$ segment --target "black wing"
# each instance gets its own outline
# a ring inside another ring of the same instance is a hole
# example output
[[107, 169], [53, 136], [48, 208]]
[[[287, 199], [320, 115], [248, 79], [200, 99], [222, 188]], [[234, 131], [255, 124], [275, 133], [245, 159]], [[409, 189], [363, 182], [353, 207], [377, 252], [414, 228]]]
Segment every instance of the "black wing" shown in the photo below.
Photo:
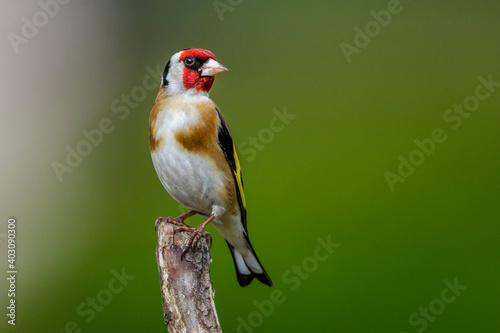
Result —
[[234, 143], [227, 125], [223, 116], [221, 112], [217, 106], [216, 109], [220, 122], [220, 125], [218, 129], [218, 142], [223, 152], [230, 167], [236, 186], [237, 199], [241, 214], [241, 220], [246, 233], [247, 231], [246, 207], [241, 169], [237, 154]]

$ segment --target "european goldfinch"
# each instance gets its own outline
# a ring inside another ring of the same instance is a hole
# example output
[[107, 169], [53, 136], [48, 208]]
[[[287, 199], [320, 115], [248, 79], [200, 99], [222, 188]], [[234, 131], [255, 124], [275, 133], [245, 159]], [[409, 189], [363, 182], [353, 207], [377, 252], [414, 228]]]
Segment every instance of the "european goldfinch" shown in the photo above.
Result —
[[[221, 112], [208, 95], [217, 74], [228, 70], [215, 60], [215, 56], [208, 50], [190, 48], [179, 52], [172, 56], [165, 67], [155, 105], [150, 113], [149, 124], [149, 143], [153, 164], [161, 182], [171, 196], [191, 211], [176, 218], [160, 218], [156, 221], [165, 221], [181, 226], [176, 230], [188, 230], [193, 232], [186, 250], [202, 236], [210, 237], [209, 233], [202, 230], [211, 222], [224, 238], [229, 246], [235, 264], [238, 282], [243, 287], [249, 285], [254, 278], [271, 287], [272, 282], [255, 253], [249, 240], [247, 229], [246, 208], [241, 171], [234, 143], [226, 123]], [[206, 219], [202, 224], [195, 228], [185, 224], [184, 219], [196, 214]]]

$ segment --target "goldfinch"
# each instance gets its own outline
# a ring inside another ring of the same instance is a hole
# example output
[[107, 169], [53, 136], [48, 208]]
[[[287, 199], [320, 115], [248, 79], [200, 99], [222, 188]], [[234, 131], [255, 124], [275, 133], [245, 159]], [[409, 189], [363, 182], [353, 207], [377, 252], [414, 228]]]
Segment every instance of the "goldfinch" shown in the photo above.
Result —
[[[271, 287], [272, 282], [255, 253], [249, 239], [247, 229], [246, 208], [241, 171], [235, 147], [229, 130], [221, 112], [208, 95], [216, 74], [227, 71], [225, 67], [216, 61], [214, 54], [207, 50], [191, 48], [175, 53], [167, 63], [162, 77], [160, 89], [149, 119], [149, 145], [153, 163], [160, 180], [167, 191], [174, 199], [191, 211], [176, 218], [158, 218], [157, 223], [164, 221], [181, 226], [176, 230], [188, 230], [193, 232], [186, 250], [197, 242], [202, 235], [211, 239], [209, 232], [204, 231], [205, 226], [211, 222], [224, 238], [229, 246], [233, 259], [239, 284], [243, 287], [249, 285], [254, 278]], [[202, 224], [195, 228], [184, 223], [185, 219], [196, 214], [206, 219]]]

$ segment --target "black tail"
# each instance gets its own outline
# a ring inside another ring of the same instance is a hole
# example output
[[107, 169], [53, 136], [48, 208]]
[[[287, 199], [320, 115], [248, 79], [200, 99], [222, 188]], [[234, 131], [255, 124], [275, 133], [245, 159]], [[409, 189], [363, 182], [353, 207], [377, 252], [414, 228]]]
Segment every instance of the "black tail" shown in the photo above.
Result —
[[252, 281], [255, 278], [262, 283], [269, 286], [272, 286], [272, 282], [270, 278], [260, 262], [253, 249], [247, 237], [245, 237], [249, 253], [247, 257], [243, 257], [230, 243], [226, 241], [230, 249], [233, 259], [235, 266], [238, 283], [243, 287], [248, 286]]

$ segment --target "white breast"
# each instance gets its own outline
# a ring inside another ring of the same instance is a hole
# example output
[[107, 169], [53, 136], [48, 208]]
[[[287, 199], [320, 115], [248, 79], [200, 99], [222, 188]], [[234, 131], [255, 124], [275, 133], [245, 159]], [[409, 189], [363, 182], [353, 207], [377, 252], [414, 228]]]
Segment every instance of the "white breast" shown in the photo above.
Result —
[[198, 113], [191, 109], [193, 104], [178, 103], [176, 109], [170, 109], [160, 112], [158, 119], [158, 129], [157, 134], [161, 142], [158, 150], [152, 152], [152, 160], [157, 173], [164, 187], [173, 198], [187, 208], [210, 216], [214, 204], [224, 207], [224, 203], [218, 194], [220, 188], [224, 187], [223, 180], [219, 173], [215, 171], [215, 164], [212, 160], [197, 154], [192, 153], [184, 149], [174, 138], [174, 132], [194, 126], [199, 122]]

